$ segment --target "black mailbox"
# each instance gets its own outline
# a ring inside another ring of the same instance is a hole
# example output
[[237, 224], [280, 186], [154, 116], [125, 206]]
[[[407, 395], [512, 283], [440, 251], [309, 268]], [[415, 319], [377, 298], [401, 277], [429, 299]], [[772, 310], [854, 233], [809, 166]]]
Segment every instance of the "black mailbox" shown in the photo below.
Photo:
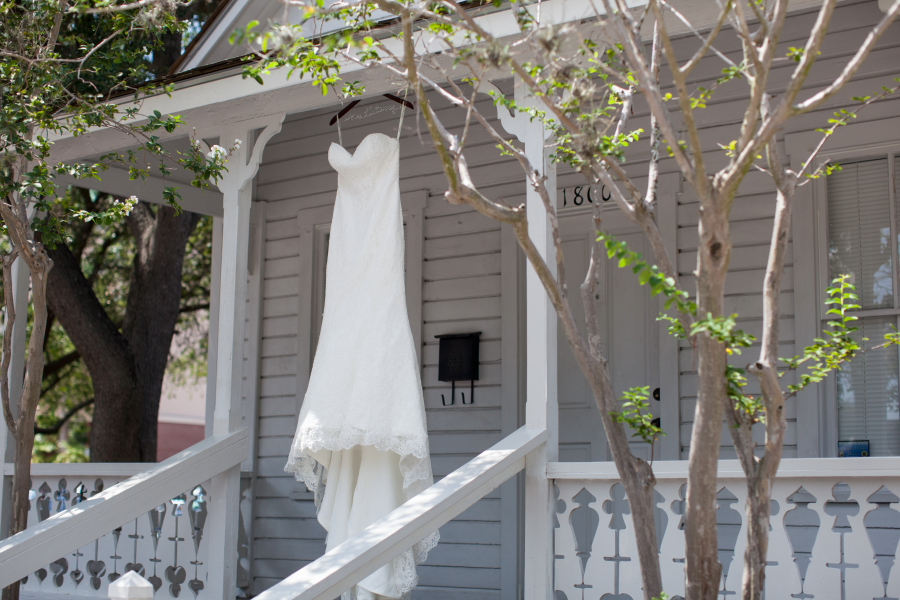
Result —
[[480, 332], [460, 334], [447, 334], [435, 336], [439, 340], [439, 361], [438, 380], [451, 383], [451, 400], [448, 404], [442, 394], [442, 402], [445, 407], [454, 404], [455, 398], [455, 382], [460, 381], [471, 381], [470, 400], [466, 402], [464, 393], [461, 393], [462, 404], [472, 404], [474, 400], [474, 381], [479, 379], [479, 354]]

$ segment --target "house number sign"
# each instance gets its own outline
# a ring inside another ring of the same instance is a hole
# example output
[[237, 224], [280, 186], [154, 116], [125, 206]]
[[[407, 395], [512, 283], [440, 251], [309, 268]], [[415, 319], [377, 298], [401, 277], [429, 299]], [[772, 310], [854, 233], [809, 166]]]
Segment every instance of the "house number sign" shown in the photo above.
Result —
[[598, 189], [593, 186], [580, 185], [569, 188], [562, 188], [562, 209], [571, 206], [581, 206], [594, 203], [596, 201], [600, 201], [607, 202], [611, 200], [611, 193], [607, 189], [605, 185], [600, 186]]

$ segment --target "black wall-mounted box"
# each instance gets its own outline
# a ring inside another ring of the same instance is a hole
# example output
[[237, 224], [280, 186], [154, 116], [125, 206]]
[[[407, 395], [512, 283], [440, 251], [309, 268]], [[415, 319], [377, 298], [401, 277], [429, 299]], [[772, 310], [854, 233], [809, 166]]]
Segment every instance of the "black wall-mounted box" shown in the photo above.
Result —
[[474, 381], [479, 380], [479, 356], [480, 332], [460, 334], [447, 334], [435, 336], [439, 339], [439, 353], [438, 380], [446, 382], [452, 382], [451, 399], [449, 405], [444, 399], [444, 405], [448, 406], [454, 404], [455, 386], [456, 381], [471, 381], [472, 388], [470, 394], [469, 402], [467, 403], [463, 394], [462, 399], [463, 404], [472, 404], [474, 400]]

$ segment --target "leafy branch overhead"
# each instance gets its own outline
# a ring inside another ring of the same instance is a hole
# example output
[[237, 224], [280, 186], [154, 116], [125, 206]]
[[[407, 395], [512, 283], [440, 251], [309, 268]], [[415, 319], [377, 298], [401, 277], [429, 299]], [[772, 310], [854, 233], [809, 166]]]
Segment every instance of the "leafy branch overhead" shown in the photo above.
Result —
[[[182, 153], [168, 149], [161, 138], [184, 124], [178, 115], [144, 114], [142, 100], [148, 94], [172, 91], [172, 87], [140, 86], [149, 79], [148, 56], [160, 50], [164, 36], [184, 34], [189, 26], [175, 15], [183, 1], [142, 0], [129, 4], [83, 0], [28, 0], [0, 2], [3, 25], [0, 29], [0, 214], [3, 224], [0, 250], [6, 323], [0, 365], [0, 398], [5, 422], [15, 441], [15, 464], [12, 497], [13, 513], [11, 534], [26, 528], [29, 503], [30, 472], [38, 403], [45, 386], [43, 376], [49, 314], [48, 282], [59, 255], [50, 256], [71, 241], [65, 225], [96, 224], [107, 226], [126, 218], [133, 219], [142, 206], [130, 197], [101, 209], [73, 208], [64, 201], [67, 189], [56, 182], [57, 175], [101, 179], [105, 170], [114, 165], [125, 165], [132, 180], [148, 178], [153, 162], [164, 180], [177, 168], [190, 172], [195, 186], [205, 187], [221, 178], [230, 152], [214, 148], [206, 152], [198, 142]], [[52, 157], [53, 138], [75, 138], [104, 127], [129, 137], [132, 149], [122, 153], [111, 153], [97, 160], [57, 163]], [[13, 286], [24, 284], [14, 273], [26, 273], [30, 281], [29, 307], [15, 306]], [[24, 366], [13, 360], [13, 338], [21, 335], [26, 346]], [[165, 201], [178, 208], [180, 199], [177, 185], [167, 185], [162, 198], [145, 200]], [[111, 95], [131, 91], [131, 102], [112, 101]], [[99, 427], [97, 395], [94, 429]], [[18, 587], [14, 585], [10, 592], [14, 600]]]

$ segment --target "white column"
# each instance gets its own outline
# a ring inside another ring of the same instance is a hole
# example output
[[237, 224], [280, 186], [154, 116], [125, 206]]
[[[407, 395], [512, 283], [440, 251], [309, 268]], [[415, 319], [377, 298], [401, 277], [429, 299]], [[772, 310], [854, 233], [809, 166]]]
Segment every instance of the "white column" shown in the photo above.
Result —
[[[546, 477], [546, 464], [558, 459], [557, 352], [557, 333], [558, 317], [534, 268], [530, 264], [526, 273], [526, 338], [527, 356], [526, 379], [526, 428], [548, 429], [548, 441], [543, 447], [531, 453], [526, 460], [525, 481], [524, 600], [549, 600], [554, 597], [553, 582], [553, 534], [551, 514], [553, 507], [552, 483]], [[550, 151], [544, 146], [550, 134], [542, 123], [523, 114], [513, 118], [502, 108], [498, 108], [504, 129], [516, 136], [525, 146], [525, 152], [534, 167], [547, 177], [546, 186], [551, 195], [552, 203], [556, 207], [556, 169], [549, 157]], [[538, 193], [528, 186], [525, 194], [530, 237], [552, 272], [556, 275], [556, 253], [546, 209]], [[532, 102], [539, 107], [539, 101], [527, 96], [525, 87], [516, 77], [516, 101], [522, 104]]]
[[[234, 431], [241, 426], [241, 412], [244, 332], [248, 270], [248, 254], [252, 184], [262, 157], [262, 150], [269, 139], [279, 131], [284, 114], [227, 126], [215, 132], [223, 146], [231, 146], [236, 138], [243, 141], [241, 148], [229, 159], [227, 172], [218, 185], [223, 194], [224, 212], [222, 220], [220, 261], [216, 318], [215, 393], [212, 420], [212, 435], [220, 435]], [[240, 486], [240, 464], [213, 478], [211, 483], [209, 523], [216, 525], [209, 528], [209, 549], [208, 593], [211, 598], [226, 600], [235, 599], [238, 553]], [[252, 137], [259, 128], [264, 128], [253, 143]], [[203, 135], [206, 140], [214, 135]]]
[[[235, 183], [226, 178], [223, 187], [225, 210], [223, 221], [223, 237], [218, 320], [218, 338], [216, 358], [216, 392], [212, 433], [217, 435], [234, 431], [240, 424], [242, 353], [247, 276], [246, 272], [251, 192], [249, 181], [239, 189], [226, 187]], [[209, 568], [209, 591], [212, 598], [230, 599], [235, 597], [240, 483], [240, 464], [213, 478], [210, 491], [210, 509], [209, 522], [216, 525], [209, 530], [210, 563]]]
[[[12, 277], [14, 292], [14, 302], [17, 318], [11, 332], [5, 332], [12, 336], [11, 351], [11, 360], [8, 374], [11, 410], [15, 418], [17, 414], [17, 402], [22, 392], [25, 363], [26, 339], [30, 274], [26, 264], [22, 259], [17, 259], [12, 265]], [[7, 537], [11, 528], [12, 508], [11, 500], [12, 478], [0, 475], [0, 535], [0, 539]], [[14, 459], [14, 440], [4, 420], [0, 429], [0, 448], [3, 452], [3, 463], [12, 463]]]
[[218, 320], [222, 255], [222, 243], [223, 217], [213, 216], [211, 277], [210, 288], [210, 300], [208, 346], [205, 434], [207, 437], [213, 435], [213, 419], [215, 408], [216, 390], [218, 328]]

